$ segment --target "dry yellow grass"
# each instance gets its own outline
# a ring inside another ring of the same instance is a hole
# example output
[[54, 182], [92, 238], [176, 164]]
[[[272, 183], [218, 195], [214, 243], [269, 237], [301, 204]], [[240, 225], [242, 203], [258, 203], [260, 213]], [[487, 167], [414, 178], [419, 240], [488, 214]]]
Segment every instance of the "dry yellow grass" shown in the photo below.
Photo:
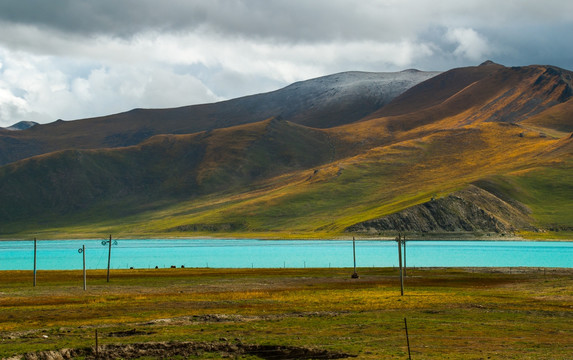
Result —
[[[100, 345], [158, 341], [193, 341], [215, 343], [224, 338], [247, 344], [266, 344], [317, 348], [354, 354], [360, 359], [403, 358], [406, 350], [402, 318], [407, 317], [413, 356], [426, 359], [470, 359], [487, 358], [522, 359], [525, 353], [531, 359], [566, 359], [573, 349], [573, 338], [567, 335], [573, 331], [573, 286], [571, 270], [514, 269], [511, 276], [506, 268], [476, 271], [455, 269], [409, 269], [404, 297], [400, 295], [397, 271], [393, 269], [359, 269], [360, 279], [350, 280], [351, 269], [284, 269], [268, 270], [162, 269], [152, 270], [113, 271], [111, 284], [105, 283], [105, 271], [90, 275], [87, 292], [81, 289], [81, 272], [41, 272], [37, 288], [30, 287], [30, 272], [0, 272], [0, 335], [2, 342], [0, 357], [40, 350], [93, 346], [94, 328], [100, 331]], [[110, 334], [125, 332], [127, 336], [118, 338]], [[222, 358], [217, 354], [211, 354], [212, 358]]]

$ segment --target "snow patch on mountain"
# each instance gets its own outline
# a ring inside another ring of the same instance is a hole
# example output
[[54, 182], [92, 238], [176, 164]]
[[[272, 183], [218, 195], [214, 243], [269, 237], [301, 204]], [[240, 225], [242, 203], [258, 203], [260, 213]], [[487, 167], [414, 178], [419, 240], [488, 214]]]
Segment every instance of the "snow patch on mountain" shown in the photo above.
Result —
[[343, 98], [348, 99], [353, 99], [359, 97], [377, 98], [379, 104], [383, 104], [387, 103], [407, 90], [412, 87], [441, 73], [439, 72], [426, 72], [413, 69], [397, 72], [360, 72], [356, 71], [340, 73], [295, 83], [281, 90], [293, 98], [298, 93], [307, 97], [311, 97], [320, 98], [334, 104]]
[[2, 128], [6, 130], [15, 131], [24, 130], [32, 127], [36, 125], [38, 125], [38, 123], [31, 121], [21, 121], [9, 127], [4, 128]]

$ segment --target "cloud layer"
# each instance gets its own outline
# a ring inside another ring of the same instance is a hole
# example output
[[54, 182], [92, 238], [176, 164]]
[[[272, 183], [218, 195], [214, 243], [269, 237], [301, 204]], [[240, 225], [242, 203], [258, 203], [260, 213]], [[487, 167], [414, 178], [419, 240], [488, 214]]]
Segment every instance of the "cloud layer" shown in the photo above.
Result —
[[0, 126], [7, 126], [22, 120], [49, 122], [59, 118], [72, 119], [109, 114], [137, 107], [169, 107], [208, 102], [276, 89], [296, 81], [347, 70], [396, 71], [408, 68], [427, 70], [446, 70], [453, 67], [475, 65], [487, 59], [507, 65], [550, 64], [573, 69], [573, 43], [567, 38], [573, 29], [573, 3], [569, 1], [482, 1], [368, 0], [361, 1], [343, 0], [218, 0], [204, 1], [172, 0], [159, 2], [152, 0], [56, 0], [52, 1], [4, 0], [0, 5]]

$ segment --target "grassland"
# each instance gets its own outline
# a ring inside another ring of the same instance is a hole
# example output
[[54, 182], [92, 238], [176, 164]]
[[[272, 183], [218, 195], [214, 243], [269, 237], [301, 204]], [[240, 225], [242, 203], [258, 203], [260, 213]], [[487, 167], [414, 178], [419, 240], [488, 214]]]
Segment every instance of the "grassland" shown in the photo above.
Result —
[[45, 214], [0, 224], [2, 238], [80, 238], [103, 237], [113, 233], [115, 237], [190, 237], [201, 236], [267, 238], [329, 238], [341, 236], [347, 227], [360, 222], [393, 213], [463, 188], [475, 182], [488, 181], [493, 191], [503, 198], [518, 201], [529, 207], [538, 227], [551, 230], [541, 233], [520, 233], [526, 238], [571, 238], [573, 232], [567, 225], [573, 223], [573, 213], [569, 199], [573, 197], [570, 174], [572, 168], [568, 141], [543, 137], [536, 132], [505, 124], [486, 123], [418, 136], [426, 130], [420, 129], [393, 144], [375, 147], [365, 153], [311, 169], [294, 171], [243, 187], [186, 198], [156, 200], [146, 198], [119, 205], [111, 199], [87, 210], [53, 215]]
[[[169, 356], [182, 359], [234, 357], [244, 359], [276, 359], [299, 358], [269, 351], [281, 346], [285, 349], [316, 349], [334, 354], [349, 354], [361, 359], [403, 359], [408, 357], [403, 319], [407, 317], [412, 359], [569, 359], [573, 351], [573, 272], [566, 269], [466, 269], [409, 269], [405, 282], [405, 295], [401, 297], [396, 269], [359, 269], [360, 279], [350, 279], [351, 269], [264, 269], [258, 270], [186, 269], [130, 270], [112, 271], [111, 283], [106, 283], [104, 271], [89, 271], [87, 291], [83, 291], [81, 271], [43, 271], [38, 273], [38, 286], [32, 288], [32, 274], [28, 271], [0, 271], [0, 357], [39, 351], [51, 351], [64, 348], [93, 348], [96, 328], [102, 351], [116, 345], [169, 343], [173, 346], [182, 343], [203, 344], [199, 352]], [[229, 349], [247, 349], [247, 345], [267, 349], [267, 353], [230, 353]], [[136, 358], [151, 359], [156, 357], [142, 353]]]

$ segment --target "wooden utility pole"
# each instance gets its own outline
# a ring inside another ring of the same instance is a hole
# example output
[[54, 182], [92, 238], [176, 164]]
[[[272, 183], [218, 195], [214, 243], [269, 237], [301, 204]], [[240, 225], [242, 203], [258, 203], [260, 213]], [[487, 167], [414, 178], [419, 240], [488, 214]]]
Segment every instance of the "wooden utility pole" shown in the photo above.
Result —
[[404, 294], [404, 284], [403, 277], [402, 258], [402, 253], [401, 248], [402, 250], [401, 238], [401, 234], [400, 232], [396, 240], [398, 245], [399, 265], [400, 278], [401, 296], [405, 295]]
[[356, 259], [355, 242], [355, 237], [353, 237], [353, 253], [354, 267], [354, 271], [351, 277], [351, 278], [355, 279], [359, 278], [359, 275], [357, 274], [356, 265]]
[[86, 262], [85, 249], [85, 245], [83, 245], [81, 246], [83, 247], [78, 249], [78, 253], [82, 254], [83, 262], [83, 286], [84, 292], [87, 288], [86, 283], [87, 285], [86, 278]]
[[403, 270], [404, 274], [404, 278], [405, 277], [407, 276], [406, 271], [407, 267], [406, 262], [406, 236], [404, 233], [403, 238], [403, 256], [404, 268]]
[[36, 287], [37, 279], [37, 240], [35, 236], [34, 241], [34, 252], [33, 277], [33, 286]]
[[82, 245], [83, 264], [83, 288], [85, 292], [87, 288], [87, 284], [86, 267], [86, 260], [85, 249], [85, 245]]
[[112, 240], [112, 236], [110, 233], [109, 238], [109, 243], [108, 258], [107, 275], [107, 281], [109, 284], [110, 278], [110, 272], [111, 254]]

